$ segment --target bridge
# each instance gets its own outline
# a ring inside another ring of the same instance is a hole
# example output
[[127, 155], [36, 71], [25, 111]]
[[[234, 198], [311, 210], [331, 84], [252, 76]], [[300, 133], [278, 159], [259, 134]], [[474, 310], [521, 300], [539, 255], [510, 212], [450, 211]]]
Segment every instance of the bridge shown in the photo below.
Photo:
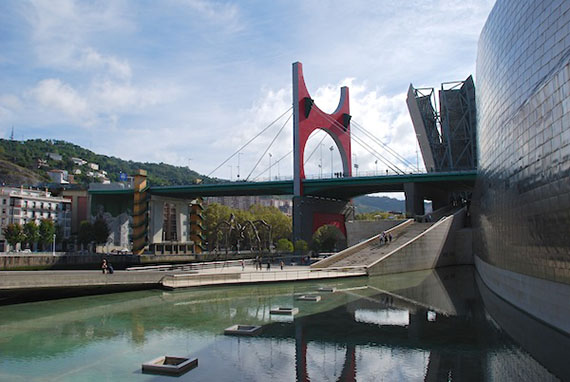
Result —
[[[135, 177], [134, 189], [114, 190], [90, 190], [90, 194], [95, 197], [115, 196], [118, 200], [128, 198], [134, 200], [133, 215], [133, 238], [135, 250], [143, 248], [147, 222], [145, 202], [151, 197], [159, 197], [185, 199], [213, 196], [277, 195], [291, 195], [293, 202], [293, 240], [303, 239], [310, 243], [313, 232], [322, 225], [333, 224], [344, 233], [347, 207], [353, 197], [380, 192], [404, 192], [406, 199], [406, 216], [424, 215], [424, 200], [431, 200], [434, 210], [448, 205], [453, 194], [472, 191], [477, 174], [475, 170], [419, 173], [409, 170], [414, 167], [397, 152], [381, 142], [373, 135], [352, 119], [349, 108], [349, 89], [342, 86], [339, 105], [332, 114], [325, 113], [316, 106], [305, 85], [301, 63], [297, 62], [293, 64], [293, 106], [264, 129], [262, 133], [292, 110], [292, 115], [288, 117], [263, 153], [262, 158], [267, 152], [292, 117], [293, 125], [293, 179], [255, 182], [249, 180], [255, 168], [244, 181], [157, 187], [147, 186], [145, 173]], [[305, 163], [314, 152], [305, 157], [308, 139], [314, 131], [324, 131], [331, 138], [340, 155], [342, 171], [332, 174], [332, 145], [331, 150], [331, 178], [309, 179], [305, 173]], [[352, 161], [351, 144], [353, 138], [379, 161], [391, 170], [389, 175], [353, 176], [352, 169], [358, 170], [358, 164]], [[259, 133], [213, 170], [210, 175], [236, 156], [239, 158], [241, 151], [261, 133]], [[386, 152], [405, 165], [405, 170], [388, 158]], [[379, 143], [386, 151], [381, 153], [371, 146], [371, 142]], [[352, 134], [353, 127], [360, 132], [360, 136]], [[429, 129], [436, 125], [432, 122]], [[443, 137], [440, 142], [446, 143]]]

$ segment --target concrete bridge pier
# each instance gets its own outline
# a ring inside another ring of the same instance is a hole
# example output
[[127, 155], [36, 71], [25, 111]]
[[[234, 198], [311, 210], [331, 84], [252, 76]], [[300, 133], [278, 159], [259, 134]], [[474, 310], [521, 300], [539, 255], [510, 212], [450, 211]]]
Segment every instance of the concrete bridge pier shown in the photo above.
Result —
[[320, 227], [328, 224], [336, 226], [346, 238], [346, 228], [345, 223], [347, 219], [353, 212], [350, 201], [306, 196], [293, 197], [293, 235], [294, 241], [301, 239], [309, 243], [311, 242], [313, 233]]
[[413, 217], [417, 215], [425, 215], [424, 200], [430, 200], [432, 203], [432, 210], [436, 210], [448, 205], [450, 200], [450, 192], [433, 186], [419, 183], [404, 183], [406, 214], [407, 217]]

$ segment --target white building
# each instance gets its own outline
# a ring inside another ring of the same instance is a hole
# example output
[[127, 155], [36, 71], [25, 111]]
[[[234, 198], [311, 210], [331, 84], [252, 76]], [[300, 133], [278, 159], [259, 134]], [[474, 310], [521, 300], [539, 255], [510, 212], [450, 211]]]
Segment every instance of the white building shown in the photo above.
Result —
[[47, 157], [51, 159], [56, 161], [60, 161], [62, 160], [62, 156], [60, 154], [54, 153], [47, 153]]
[[68, 178], [68, 172], [65, 170], [54, 169], [49, 171], [48, 170], [48, 175], [53, 183], [64, 184], [65, 184], [69, 183]]
[[6, 251], [8, 244], [5, 240], [3, 233], [4, 229], [8, 224], [13, 223], [23, 225], [30, 221], [35, 221], [38, 226], [42, 219], [50, 219], [57, 225], [61, 225], [64, 238], [69, 238], [71, 231], [71, 201], [61, 197], [53, 197], [49, 191], [19, 188], [5, 187], [0, 187], [0, 251]]
[[83, 166], [84, 165], [88, 162], [80, 158], [74, 157], [71, 158], [71, 159], [75, 165], [79, 166]]
[[88, 163], [88, 167], [94, 170], [99, 170], [99, 165], [95, 163]]

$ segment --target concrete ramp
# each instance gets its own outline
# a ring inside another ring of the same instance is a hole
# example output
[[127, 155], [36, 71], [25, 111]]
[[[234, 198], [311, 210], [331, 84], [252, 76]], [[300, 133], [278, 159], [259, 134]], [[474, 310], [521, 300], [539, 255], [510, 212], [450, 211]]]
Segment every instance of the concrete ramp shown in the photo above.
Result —
[[469, 247], [471, 243], [456, 243], [457, 232], [463, 228], [466, 210], [464, 208], [455, 211], [451, 211], [449, 216], [443, 217], [435, 223], [419, 223], [410, 219], [385, 232], [393, 234], [393, 242], [381, 244], [378, 235], [312, 265], [311, 268], [348, 267], [366, 267], [368, 275], [377, 275], [406, 272], [429, 269], [451, 265], [472, 264], [471, 251], [462, 249]]
[[441, 219], [426, 230], [404, 244], [367, 266], [368, 275], [379, 275], [424, 270], [453, 265], [460, 265], [473, 264], [472, 251], [460, 249], [466, 246], [456, 242], [456, 233], [464, 227], [466, 209], [462, 208], [451, 215]]
[[420, 223], [414, 222], [411, 218], [384, 232], [393, 236], [392, 241], [388, 243], [380, 243], [380, 233], [365, 241], [348, 248], [332, 256], [322, 260], [312, 265], [311, 268], [349, 267], [356, 266], [360, 267], [371, 265], [386, 255], [414, 238], [426, 230], [434, 224], [432, 223]]

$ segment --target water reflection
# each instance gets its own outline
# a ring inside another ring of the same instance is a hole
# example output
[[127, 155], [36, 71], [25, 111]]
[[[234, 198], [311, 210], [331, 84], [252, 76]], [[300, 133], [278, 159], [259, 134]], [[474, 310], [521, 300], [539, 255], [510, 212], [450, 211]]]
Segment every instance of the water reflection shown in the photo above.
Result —
[[[295, 301], [294, 294], [314, 291], [324, 283], [308, 283], [210, 288], [170, 292], [154, 291], [134, 292], [0, 307], [0, 380], [172, 380], [167, 378], [140, 374], [140, 364], [159, 355], [191, 355], [199, 358], [200, 366], [178, 379], [184, 380], [256, 381], [279, 380], [315, 381], [440, 380], [552, 380], [569, 378], [568, 364], [561, 359], [567, 352], [570, 342], [568, 337], [533, 320], [494, 295], [476, 277], [470, 266], [371, 278], [329, 281], [327, 285], [337, 287], [337, 293], [323, 293], [319, 303]], [[221, 336], [224, 328], [236, 323], [262, 325], [265, 329], [260, 336], [251, 339]], [[269, 310], [279, 306], [297, 307], [301, 312], [293, 318], [270, 315]]]

